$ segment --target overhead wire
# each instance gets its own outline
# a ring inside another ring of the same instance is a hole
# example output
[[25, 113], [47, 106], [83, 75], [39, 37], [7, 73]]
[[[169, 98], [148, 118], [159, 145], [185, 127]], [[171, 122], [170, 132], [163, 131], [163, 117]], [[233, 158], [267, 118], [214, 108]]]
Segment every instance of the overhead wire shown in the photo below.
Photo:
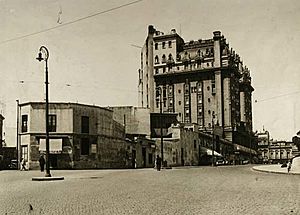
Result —
[[114, 7], [106, 10], [95, 13], [81, 18], [75, 19], [75, 20], [63, 23], [60, 24], [53, 27], [47, 28], [39, 31], [24, 35], [16, 37], [6, 40], [0, 41], [0, 44], [4, 44], [10, 42], [26, 38], [32, 36], [47, 32], [55, 29], [65, 27], [65, 26], [73, 24], [90, 18], [103, 14], [129, 6], [145, 0], [137, 0], [125, 4]]
[[287, 96], [300, 93], [300, 91], [294, 91], [296, 92], [286, 93], [288, 94], [283, 94], [276, 96], [271, 97], [264, 99], [259, 100], [255, 100], [255, 103], [274, 99], [281, 97]]

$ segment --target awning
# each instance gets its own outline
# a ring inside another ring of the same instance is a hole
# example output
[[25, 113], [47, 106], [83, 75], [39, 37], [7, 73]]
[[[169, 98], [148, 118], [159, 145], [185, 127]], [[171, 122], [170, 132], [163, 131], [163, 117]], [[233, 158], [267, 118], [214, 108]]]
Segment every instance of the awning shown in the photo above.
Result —
[[[49, 153], [61, 153], [62, 151], [62, 139], [49, 139]], [[39, 151], [46, 152], [46, 139], [40, 139]]]
[[213, 151], [210, 149], [203, 147], [200, 148], [200, 149], [203, 154], [205, 153], [210, 156], [212, 156], [213, 153], [215, 155], [213, 156], [223, 157], [221, 154], [215, 151]]

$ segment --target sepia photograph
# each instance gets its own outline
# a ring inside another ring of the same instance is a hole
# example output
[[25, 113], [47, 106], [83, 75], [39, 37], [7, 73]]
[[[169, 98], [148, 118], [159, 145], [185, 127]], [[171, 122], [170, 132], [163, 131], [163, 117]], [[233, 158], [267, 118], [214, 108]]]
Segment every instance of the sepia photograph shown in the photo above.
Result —
[[0, 215], [99, 215], [185, 214], [214, 215], [295, 215], [300, 214], [300, 4], [297, 0], [136, 0], [0, 0]]

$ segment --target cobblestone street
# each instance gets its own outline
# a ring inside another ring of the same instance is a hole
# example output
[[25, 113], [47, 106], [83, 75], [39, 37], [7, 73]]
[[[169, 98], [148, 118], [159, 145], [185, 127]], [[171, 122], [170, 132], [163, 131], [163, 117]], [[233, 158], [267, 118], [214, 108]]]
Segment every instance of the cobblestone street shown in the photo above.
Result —
[[158, 172], [152, 169], [124, 170], [94, 170], [72, 171], [52, 171], [52, 175], [65, 177], [64, 181], [48, 181], [39, 182], [30, 180], [34, 176], [42, 176], [41, 172], [35, 171], [22, 172], [18, 171], [0, 171], [0, 214], [104, 214], [234, 214], [300, 214], [300, 175], [285, 175], [257, 172], [253, 171], [250, 166], [225, 166], [218, 167], [180, 168]]

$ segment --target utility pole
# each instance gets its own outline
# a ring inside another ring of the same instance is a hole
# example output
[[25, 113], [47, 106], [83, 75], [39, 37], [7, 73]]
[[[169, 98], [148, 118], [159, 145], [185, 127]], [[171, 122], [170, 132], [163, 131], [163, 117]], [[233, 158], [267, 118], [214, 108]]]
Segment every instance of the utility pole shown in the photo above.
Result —
[[164, 165], [164, 161], [163, 146], [163, 127], [162, 122], [163, 124], [162, 115], [162, 92], [161, 88], [159, 88], [160, 90], [160, 128], [161, 144], [161, 156], [162, 162]]
[[17, 106], [17, 117], [16, 115], [17, 119], [16, 132], [16, 143], [17, 159], [17, 169], [19, 169], [19, 162], [20, 164], [19, 160], [20, 156], [19, 149], [19, 113], [20, 115], [19, 110], [19, 100], [16, 100]]

